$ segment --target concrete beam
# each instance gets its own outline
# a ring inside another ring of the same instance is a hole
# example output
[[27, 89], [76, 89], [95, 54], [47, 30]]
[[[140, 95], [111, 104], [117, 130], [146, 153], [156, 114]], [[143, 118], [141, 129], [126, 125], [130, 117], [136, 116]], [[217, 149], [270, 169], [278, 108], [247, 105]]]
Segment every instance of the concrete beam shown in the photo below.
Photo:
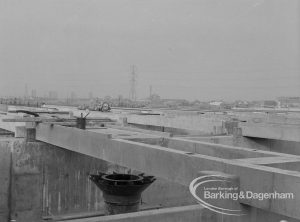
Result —
[[[272, 200], [246, 199], [240, 200], [240, 202], [252, 206], [294, 218], [300, 219], [300, 212], [297, 207], [300, 206], [300, 198], [299, 194], [300, 186], [300, 172], [283, 170], [276, 168], [253, 164], [227, 159], [220, 158], [157, 146], [139, 143], [121, 139], [112, 139], [107, 135], [74, 128], [70, 128], [61, 126], [50, 126], [46, 124], [38, 124], [36, 138], [38, 140], [77, 152], [124, 166], [153, 175], [187, 186], [189, 186], [190, 182], [197, 177], [199, 171], [208, 170], [218, 171], [238, 176], [240, 180], [240, 190], [245, 192], [250, 191], [256, 193], [273, 193], [275, 190], [280, 193], [294, 192], [296, 198], [292, 199], [280, 199]], [[287, 186], [280, 185], [281, 182]]]
[[[56, 123], [60, 123], [76, 121], [76, 118], [55, 118], [37, 117], [16, 117], [14, 118], [5, 118], [1, 120], [4, 122], [41, 122]], [[116, 121], [106, 118], [88, 118], [85, 120], [90, 121], [95, 121], [103, 123], [111, 123]]]
[[188, 116], [180, 115], [171, 115], [161, 116], [163, 115], [155, 116], [151, 116], [131, 115], [127, 115], [127, 122], [130, 124], [134, 124], [154, 126], [180, 129], [190, 131], [195, 131], [204, 133], [217, 135], [218, 134], [223, 134], [227, 132], [224, 128], [222, 120], [204, 117], [200, 115], [192, 115]]
[[222, 158], [223, 159], [240, 159], [242, 160], [246, 158], [268, 158], [266, 157], [272, 158], [276, 157], [292, 159], [294, 161], [296, 159], [300, 160], [300, 157], [295, 155], [280, 153], [273, 152], [255, 149], [246, 148], [227, 145], [213, 143], [209, 142], [201, 141], [197, 141], [184, 138], [168, 138], [164, 140], [164, 146], [167, 146], [169, 148], [190, 152]]
[[172, 137], [172, 134], [167, 132], [163, 132], [150, 130], [146, 130], [132, 127], [127, 127], [115, 125], [108, 125], [107, 127], [114, 129], [124, 130], [132, 132], [137, 132], [147, 134], [154, 135], [162, 137]]
[[300, 163], [300, 159], [291, 158], [283, 157], [263, 157], [259, 158], [251, 158], [239, 159], [235, 159], [235, 160], [249, 163], [254, 164], [261, 165], [265, 165], [281, 163]]
[[142, 133], [138, 132], [123, 130], [111, 128], [96, 128], [90, 129], [92, 128], [88, 128], [85, 130], [102, 134], [111, 134], [112, 136], [112, 138], [116, 138], [133, 139], [142, 139], [153, 138], [151, 139], [159, 138], [159, 136], [155, 135]]
[[15, 122], [6, 122], [2, 121], [8, 118], [11, 118], [12, 116], [8, 114], [9, 115], [6, 115], [0, 114], [0, 128], [3, 129], [4, 129], [11, 132], [16, 133], [17, 130], [16, 127], [21, 126], [25, 126], [25, 123]]
[[253, 123], [240, 123], [240, 126], [242, 130], [242, 135], [248, 137], [264, 138], [269, 139], [282, 140], [300, 142], [300, 125], [292, 124], [273, 124]]
[[107, 216], [96, 217], [92, 218], [69, 220], [63, 220], [66, 222], [123, 222], [172, 222], [195, 221], [200, 221], [205, 211], [207, 212], [203, 206], [199, 205], [193, 205], [189, 206], [186, 206], [169, 208], [143, 211], [139, 212], [123, 214]]
[[7, 221], [9, 220], [10, 208], [10, 197], [11, 177], [11, 170], [10, 170], [12, 162], [11, 151], [11, 145], [7, 142], [3, 143], [3, 141], [0, 145], [0, 179], [1, 183], [0, 188], [0, 221]]

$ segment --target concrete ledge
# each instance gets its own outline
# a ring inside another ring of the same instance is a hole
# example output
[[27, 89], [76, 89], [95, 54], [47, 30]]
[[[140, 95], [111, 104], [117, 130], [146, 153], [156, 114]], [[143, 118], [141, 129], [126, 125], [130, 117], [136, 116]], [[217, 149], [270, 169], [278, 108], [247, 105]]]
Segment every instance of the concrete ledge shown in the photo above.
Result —
[[226, 133], [224, 126], [224, 121], [216, 119], [200, 116], [202, 115], [193, 115], [189, 116], [177, 115], [169, 115], [161, 116], [163, 115], [155, 116], [148, 116], [132, 115], [128, 115], [127, 120], [128, 124], [135, 124], [152, 126], [165, 127], [190, 131], [198, 131], [204, 133], [217, 135], [218, 134], [222, 134]]
[[109, 125], [106, 127], [114, 129], [124, 130], [132, 132], [137, 132], [147, 134], [159, 136], [164, 137], [172, 137], [172, 133], [156, 131], [152, 130], [145, 130], [137, 128], [132, 127], [128, 127], [113, 125]]
[[6, 129], [4, 130], [10, 131], [14, 133], [16, 132], [16, 127], [21, 126], [25, 126], [25, 123], [13, 122], [4, 122], [2, 121], [8, 117], [12, 117], [9, 115], [1, 115], [0, 113], [0, 128], [2, 129]]
[[[66, 222], [123, 222], [174, 222], [197, 221], [210, 222], [207, 220], [203, 220], [201, 219], [205, 210], [205, 208], [200, 205], [190, 205], [192, 206], [175, 207], [155, 210], [151, 210], [139, 212], [124, 214], [91, 218], [72, 220], [63, 220]], [[212, 214], [214, 213], [209, 213]]]
[[291, 158], [283, 157], [263, 157], [259, 158], [251, 158], [239, 159], [235, 159], [235, 160], [243, 162], [245, 162], [258, 165], [266, 165], [280, 163], [282, 164], [287, 163], [300, 163], [300, 159]]
[[167, 138], [165, 141], [167, 147], [173, 149], [196, 153], [206, 155], [218, 157], [225, 159], [236, 159], [249, 158], [272, 157], [282, 157], [296, 159], [300, 159], [299, 157], [295, 155], [279, 153], [261, 150], [241, 147], [234, 146], [208, 142], [204, 141], [199, 141], [191, 140], [184, 138]]
[[242, 135], [248, 137], [264, 138], [269, 139], [284, 140], [289, 141], [300, 142], [300, 125], [290, 124], [274, 124], [252, 123], [241, 123], [240, 126], [242, 129]]

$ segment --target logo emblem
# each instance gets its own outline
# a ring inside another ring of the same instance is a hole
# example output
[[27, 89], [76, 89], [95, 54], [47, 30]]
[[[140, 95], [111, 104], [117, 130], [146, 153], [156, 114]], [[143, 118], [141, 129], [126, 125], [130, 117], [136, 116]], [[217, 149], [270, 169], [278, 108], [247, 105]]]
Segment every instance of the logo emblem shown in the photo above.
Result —
[[[219, 213], [224, 215], [235, 216], [241, 216], [245, 215], [239, 205], [238, 201], [238, 188], [228, 188], [226, 191], [226, 188], [222, 188], [221, 184], [227, 184], [227, 185], [232, 183], [230, 180], [225, 178], [220, 175], [210, 175], [206, 176], [203, 176], [196, 178], [190, 183], [189, 188], [190, 191], [193, 196], [198, 202], [200, 204], [204, 207], [216, 213]], [[216, 205], [218, 204], [208, 203], [209, 199], [214, 199], [215, 202], [223, 201], [230, 201], [236, 204], [231, 204], [233, 208], [227, 208]], [[219, 184], [221, 185], [212, 188], [209, 184], [213, 184]], [[206, 188], [205, 185], [208, 185], [211, 189]], [[200, 191], [201, 195], [196, 191]], [[227, 191], [230, 190], [230, 192]]]

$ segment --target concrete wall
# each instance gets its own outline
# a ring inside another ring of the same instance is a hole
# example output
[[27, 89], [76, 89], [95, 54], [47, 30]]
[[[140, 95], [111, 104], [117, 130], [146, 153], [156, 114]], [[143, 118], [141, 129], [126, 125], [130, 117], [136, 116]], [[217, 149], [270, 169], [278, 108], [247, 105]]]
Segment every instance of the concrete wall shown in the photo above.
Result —
[[241, 137], [238, 137], [234, 138], [234, 144], [237, 146], [244, 146], [252, 148], [256, 148], [258, 149], [276, 152], [285, 153], [289, 154], [300, 155], [300, 142], [289, 141], [279, 140], [269, 139], [259, 138]]
[[[90, 181], [87, 177], [89, 173], [95, 173], [96, 171], [109, 172], [115, 171], [122, 172], [128, 172], [130, 169], [111, 164], [107, 162], [82, 155], [64, 149], [40, 142], [26, 142], [22, 139], [10, 138], [1, 138], [0, 144], [0, 222], [8, 221], [9, 215], [18, 222], [39, 221], [42, 216], [56, 215], [60, 215], [78, 212], [88, 212], [97, 211], [101, 212], [103, 208], [103, 201], [101, 192]], [[161, 205], [164, 207], [170, 207], [183, 205], [194, 204], [194, 200], [189, 192], [188, 188], [160, 179], [159, 179], [145, 191], [142, 198], [143, 206], [154, 206]], [[284, 217], [276, 214], [254, 208], [250, 208], [247, 216], [240, 218], [235, 218], [211, 214], [206, 215], [211, 219], [202, 221], [220, 221], [257, 222], [255, 221], [268, 222], [279, 221], [285, 219], [291, 222], [298, 221], [293, 219]], [[234, 143], [232, 137], [226, 136], [213, 138], [213, 142], [221, 143], [225, 141], [227, 143]], [[158, 141], [149, 141], [149, 143], [155, 143]], [[201, 139], [211, 140], [211, 138], [203, 138]]]
[[11, 151], [11, 145], [9, 141], [1, 139], [0, 140], [0, 145], [1, 143], [0, 152], [0, 221], [7, 221], [9, 217], [9, 213], [10, 185], [10, 176], [11, 158], [11, 154], [10, 149]]
[[174, 129], [179, 129], [189, 131], [193, 131], [200, 132], [203, 134], [210, 134], [214, 135], [227, 133], [224, 127], [225, 120], [216, 118], [211, 118], [205, 117], [200, 114], [194, 115], [173, 115], [170, 114], [166, 115], [127, 115], [127, 121], [129, 124], [144, 125], [148, 125], [152, 126], [169, 128]]
[[254, 138], [239, 136], [213, 136], [211, 137], [195, 137], [191, 138], [191, 137], [188, 139], [195, 140], [209, 142], [219, 144], [229, 145], [238, 147], [242, 147], [262, 150], [276, 152], [291, 154], [296, 155], [300, 155], [300, 142], [278, 140], [259, 138]]
[[[30, 222], [40, 221], [42, 216], [59, 215], [79, 212], [102, 211], [104, 204], [101, 191], [88, 179], [88, 175], [97, 171], [106, 172], [127, 172], [130, 170], [107, 162], [89, 157], [41, 142], [26, 142], [22, 139], [8, 138], [0, 140], [0, 221], [7, 221], [10, 213], [12, 219], [16, 219], [19, 222]], [[142, 201], [144, 207], [159, 206], [166, 207], [177, 206], [195, 203], [187, 188], [158, 178], [143, 194]], [[11, 189], [10, 186], [10, 177], [11, 179]]]

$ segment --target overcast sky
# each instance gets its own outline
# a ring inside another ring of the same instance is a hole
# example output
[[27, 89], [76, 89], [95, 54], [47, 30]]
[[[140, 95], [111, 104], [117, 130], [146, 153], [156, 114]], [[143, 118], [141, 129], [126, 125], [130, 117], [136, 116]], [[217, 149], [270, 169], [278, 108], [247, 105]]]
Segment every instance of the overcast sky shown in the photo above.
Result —
[[149, 86], [164, 98], [180, 98], [205, 100], [220, 99], [230, 100], [241, 99], [267, 99], [279, 96], [300, 96], [300, 0], [294, 0], [88, 0], [0, 0], [0, 95], [24, 95], [26, 83], [30, 91], [35, 88], [40, 96], [51, 90], [57, 90], [60, 96], [68, 96], [73, 90], [79, 96], [87, 96], [90, 91], [96, 96], [102, 97], [106, 95], [116, 96], [120, 94], [126, 98], [129, 94], [129, 81], [130, 67], [133, 63], [137, 68], [138, 79], [137, 94], [139, 99], [149, 95]]

